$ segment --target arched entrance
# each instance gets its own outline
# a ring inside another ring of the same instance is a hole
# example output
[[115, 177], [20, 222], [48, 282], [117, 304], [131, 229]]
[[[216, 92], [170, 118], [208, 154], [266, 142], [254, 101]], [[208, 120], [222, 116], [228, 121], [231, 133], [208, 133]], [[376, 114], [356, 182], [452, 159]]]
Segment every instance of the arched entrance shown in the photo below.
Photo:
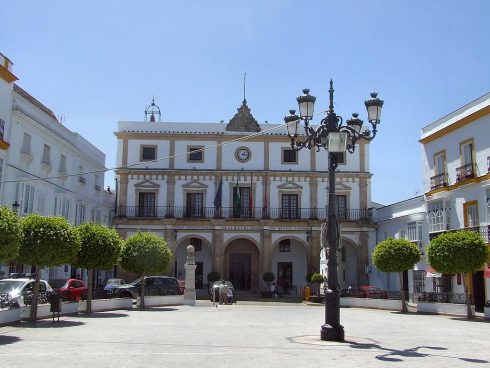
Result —
[[237, 239], [230, 242], [230, 244], [226, 247], [224, 255], [224, 270], [223, 274], [224, 278], [232, 282], [234, 287], [238, 290], [246, 290], [257, 291], [257, 277], [259, 266], [259, 252], [256, 245], [252, 241], [245, 239]]
[[187, 247], [190, 243], [195, 247], [196, 276], [196, 283], [195, 287], [198, 289], [205, 288], [207, 284], [207, 274], [212, 271], [212, 254], [210, 246], [206, 240], [198, 237], [188, 237], [179, 241], [179, 244], [176, 249], [175, 260], [175, 277], [180, 280], [185, 279], [185, 264], [187, 257]]
[[307, 251], [304, 244], [301, 240], [293, 238], [283, 238], [274, 244], [271, 261], [272, 270], [271, 271], [275, 276], [275, 282], [283, 288], [286, 288], [288, 294], [297, 295], [306, 284], [306, 278], [308, 266], [307, 257], [308, 259]]

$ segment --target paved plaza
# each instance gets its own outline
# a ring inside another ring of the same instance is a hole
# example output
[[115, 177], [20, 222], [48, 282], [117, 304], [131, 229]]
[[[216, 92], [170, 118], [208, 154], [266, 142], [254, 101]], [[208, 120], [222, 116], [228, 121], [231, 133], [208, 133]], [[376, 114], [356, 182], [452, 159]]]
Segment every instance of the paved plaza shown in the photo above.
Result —
[[3, 366], [8, 367], [201, 367], [332, 367], [477, 367], [490, 366], [490, 324], [482, 320], [468, 321], [459, 317], [410, 314], [368, 309], [342, 308], [341, 317], [346, 333], [346, 343], [320, 341], [320, 327], [324, 319], [324, 307], [303, 304], [244, 302], [233, 305], [214, 307], [207, 301], [198, 301], [197, 307], [179, 306], [153, 309], [141, 312], [137, 310], [101, 312], [88, 317], [84, 315], [61, 317], [60, 323], [53, 323], [49, 320], [41, 321], [34, 327], [24, 322], [19, 325], [0, 327], [0, 358]]

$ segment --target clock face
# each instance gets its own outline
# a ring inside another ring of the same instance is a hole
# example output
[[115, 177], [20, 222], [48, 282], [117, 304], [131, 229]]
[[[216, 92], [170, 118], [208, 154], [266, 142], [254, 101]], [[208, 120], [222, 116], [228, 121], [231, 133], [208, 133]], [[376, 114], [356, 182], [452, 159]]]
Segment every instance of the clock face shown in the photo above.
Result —
[[239, 161], [243, 162], [247, 161], [250, 157], [250, 151], [246, 148], [241, 148], [236, 151], [236, 157]]

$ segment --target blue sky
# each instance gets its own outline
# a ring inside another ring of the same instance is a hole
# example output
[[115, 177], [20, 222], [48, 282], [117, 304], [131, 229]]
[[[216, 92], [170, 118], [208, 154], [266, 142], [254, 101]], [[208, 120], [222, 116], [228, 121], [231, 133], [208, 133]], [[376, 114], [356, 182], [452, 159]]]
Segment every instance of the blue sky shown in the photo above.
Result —
[[[164, 121], [201, 122], [229, 122], [243, 99], [243, 73], [247, 72], [247, 102], [258, 122], [281, 123], [290, 108], [296, 108], [295, 98], [307, 86], [317, 98], [317, 111], [328, 107], [328, 80], [334, 79], [336, 113], [347, 119], [352, 112], [359, 112], [365, 121], [364, 100], [375, 90], [385, 102], [382, 120], [376, 139], [371, 143], [372, 199], [385, 205], [422, 194], [421, 148], [418, 141], [422, 127], [490, 91], [490, 1], [431, 0], [311, 1], [303, 2], [288, 0], [208, 1], [68, 1], [0, 0], [0, 51], [14, 62], [14, 73], [19, 79], [18, 84], [64, 119], [66, 127], [83, 135], [106, 154], [108, 167], [115, 166], [117, 120], [143, 120], [144, 109], [154, 95]], [[106, 184], [113, 185], [112, 174], [106, 175]]]

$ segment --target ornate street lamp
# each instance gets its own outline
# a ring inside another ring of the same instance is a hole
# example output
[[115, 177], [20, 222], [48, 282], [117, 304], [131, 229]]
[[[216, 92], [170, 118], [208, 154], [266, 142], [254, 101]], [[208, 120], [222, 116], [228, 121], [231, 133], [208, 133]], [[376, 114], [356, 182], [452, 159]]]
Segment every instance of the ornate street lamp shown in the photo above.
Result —
[[18, 213], [18, 212], [20, 205], [17, 201], [16, 199], [15, 201], [12, 205], [12, 208], [13, 212]]
[[[328, 210], [327, 229], [328, 233], [327, 254], [327, 265], [328, 269], [327, 280], [328, 285], [325, 290], [325, 324], [321, 326], [321, 339], [331, 341], [344, 341], [344, 329], [340, 322], [340, 293], [338, 289], [338, 268], [336, 251], [339, 239], [339, 230], [335, 205], [335, 171], [338, 165], [337, 153], [346, 151], [354, 153], [356, 142], [362, 139], [370, 141], [376, 136], [377, 126], [380, 122], [381, 110], [384, 102], [378, 98], [376, 93], [371, 93], [371, 98], [365, 102], [371, 129], [363, 129], [363, 121], [358, 118], [358, 114], [354, 114], [343, 126], [343, 119], [334, 112], [333, 99], [333, 81], [330, 80], [329, 98], [330, 102], [326, 117], [322, 119], [319, 126], [313, 127], [308, 124], [313, 117], [314, 105], [316, 98], [309, 94], [309, 89], [304, 89], [302, 95], [296, 99], [299, 106], [300, 116], [295, 115], [295, 110], [289, 110], [290, 114], [284, 118], [287, 127], [292, 149], [298, 151], [304, 148], [310, 149], [315, 148], [318, 152], [322, 147], [328, 151], [328, 162], [329, 184]], [[300, 134], [300, 121], [304, 121], [304, 134]]]

